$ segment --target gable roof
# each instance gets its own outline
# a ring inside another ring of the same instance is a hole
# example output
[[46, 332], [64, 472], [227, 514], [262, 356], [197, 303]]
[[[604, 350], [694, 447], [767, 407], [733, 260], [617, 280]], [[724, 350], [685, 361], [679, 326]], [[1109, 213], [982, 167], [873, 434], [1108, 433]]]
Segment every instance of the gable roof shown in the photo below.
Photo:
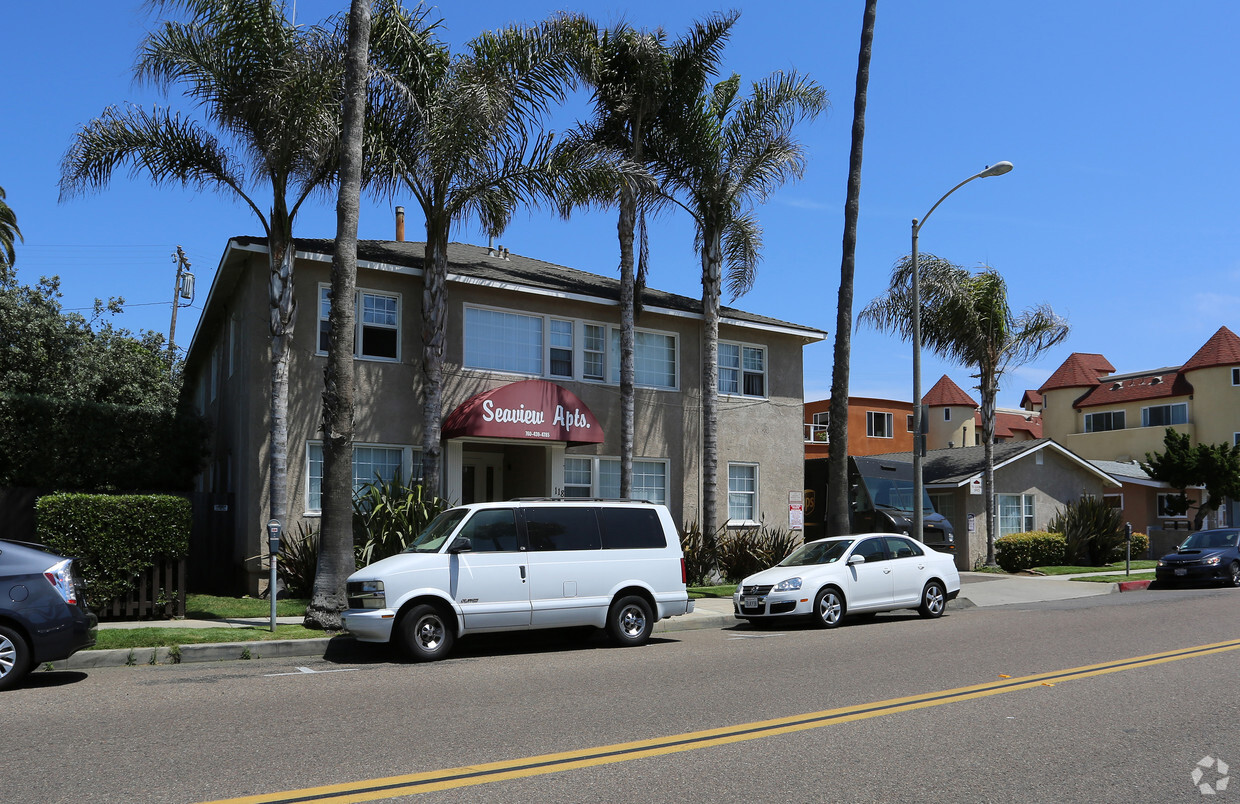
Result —
[[943, 375], [923, 397], [922, 403], [932, 407], [964, 406], [971, 408], [975, 408], [979, 405], [962, 389], [950, 379], [947, 375]]
[[1062, 388], [1087, 387], [1097, 385], [1101, 377], [1114, 372], [1115, 368], [1101, 354], [1073, 352], [1065, 361], [1037, 390], [1041, 393]]
[[1022, 408], [1029, 409], [1037, 405], [1041, 405], [1043, 401], [1042, 395], [1038, 390], [1027, 389], [1022, 396], [1020, 404]]
[[[1014, 431], [1024, 431], [1029, 433], [1033, 439], [1042, 438], [1042, 421], [1040, 415], [1022, 412], [996, 410], [995, 431], [996, 438], [1010, 438], [1014, 435]], [[981, 424], [981, 415], [979, 411], [975, 416], [975, 423], [980, 432]]]
[[[927, 487], [944, 488], [956, 488], [964, 486], [981, 477], [985, 467], [985, 445], [979, 446], [928, 451], [923, 463], [923, 478]], [[999, 442], [993, 445], [994, 465], [996, 471], [1045, 450], [1060, 454], [1083, 470], [1102, 479], [1105, 485], [1120, 486], [1119, 482], [1093, 464], [1048, 438], [1035, 440]], [[912, 462], [911, 453], [895, 453], [883, 456], [872, 456], [894, 461]]]
[[1224, 325], [1179, 369], [1183, 372], [1210, 367], [1232, 365], [1240, 365], [1240, 338]]

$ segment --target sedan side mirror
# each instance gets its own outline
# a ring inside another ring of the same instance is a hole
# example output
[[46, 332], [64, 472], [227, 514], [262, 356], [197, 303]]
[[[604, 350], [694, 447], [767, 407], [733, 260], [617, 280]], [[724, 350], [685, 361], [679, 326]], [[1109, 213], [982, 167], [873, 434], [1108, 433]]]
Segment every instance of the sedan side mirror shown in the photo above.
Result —
[[847, 564], [851, 565], [865, 563], [866, 559], [865, 557], [859, 554], [854, 554], [848, 558]]
[[472, 552], [472, 541], [467, 537], [461, 536], [457, 536], [450, 545], [447, 552], [450, 554], [456, 554], [466, 552]]

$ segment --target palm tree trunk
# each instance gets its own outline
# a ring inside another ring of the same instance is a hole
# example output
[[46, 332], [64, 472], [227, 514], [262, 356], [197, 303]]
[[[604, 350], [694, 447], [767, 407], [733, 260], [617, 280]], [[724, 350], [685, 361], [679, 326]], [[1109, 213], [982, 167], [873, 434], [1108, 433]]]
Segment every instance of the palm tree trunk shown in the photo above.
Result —
[[354, 403], [354, 372], [353, 367], [355, 302], [363, 130], [367, 87], [367, 59], [371, 16], [369, 0], [352, 0], [350, 15], [337, 213], [337, 233], [333, 258], [329, 345], [323, 400], [324, 460], [319, 554], [312, 597], [304, 618], [305, 626], [339, 631], [343, 626], [341, 614], [347, 607], [346, 578], [355, 568], [352, 527], [352, 451]]
[[827, 499], [822, 501], [827, 507], [827, 535], [836, 537], [850, 531], [847, 463], [848, 435], [848, 404], [856, 242], [860, 200], [862, 161], [869, 71], [875, 22], [877, 0], [866, 0], [857, 71], [849, 171], [846, 200], [840, 285], [838, 295], [830, 412], [828, 427], [828, 444], [833, 445], [829, 450]]
[[423, 314], [422, 336], [423, 340], [423, 428], [422, 485], [431, 495], [442, 496], [440, 470], [441, 454], [442, 400], [443, 359], [447, 319], [447, 290], [446, 285], [448, 224], [439, 225], [428, 217], [424, 267]]
[[702, 397], [703, 419], [702, 423], [703, 521], [703, 537], [708, 557], [708, 583], [715, 584], [721, 582], [718, 560], [718, 522], [717, 499], [718, 464], [718, 336], [722, 265], [723, 260], [720, 233], [711, 232], [704, 242], [702, 253], [703, 314]]
[[269, 294], [270, 366], [271, 378], [269, 419], [271, 453], [269, 483], [270, 518], [287, 526], [288, 502], [288, 416], [289, 360], [297, 304], [293, 292], [293, 268], [295, 248], [291, 236], [291, 223], [280, 198], [273, 212], [269, 240]]
[[620, 497], [626, 499], [632, 496], [632, 484], [635, 424], [635, 298], [634, 235], [636, 219], [636, 189], [627, 182], [620, 192], [618, 234], [620, 250], [621, 330], [620, 392], [621, 396], [621, 464]]

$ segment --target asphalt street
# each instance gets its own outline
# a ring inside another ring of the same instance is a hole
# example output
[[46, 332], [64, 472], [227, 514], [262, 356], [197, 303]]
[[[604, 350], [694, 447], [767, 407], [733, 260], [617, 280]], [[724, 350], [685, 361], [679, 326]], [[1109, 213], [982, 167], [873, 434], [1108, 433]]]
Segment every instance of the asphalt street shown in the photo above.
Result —
[[[956, 609], [937, 622], [893, 612], [827, 632], [803, 628], [761, 630], [742, 625], [663, 633], [642, 649], [617, 650], [598, 638], [564, 634], [464, 639], [455, 658], [432, 665], [407, 664], [383, 650], [362, 648], [343, 656], [104, 668], [36, 674], [31, 683], [0, 698], [0, 720], [7, 738], [0, 775], [3, 801], [74, 802], [195, 802], [264, 794], [299, 801], [567, 802], [594, 801], [1200, 801], [1194, 769], [1206, 785], [1220, 783], [1219, 765], [1199, 766], [1204, 759], [1240, 762], [1240, 734], [1226, 699], [1240, 663], [1240, 626], [1232, 616], [1240, 591], [1188, 589]], [[447, 781], [421, 786], [413, 798], [373, 780], [446, 771]], [[299, 790], [348, 783], [349, 797]], [[652, 740], [653, 752], [608, 747]], [[590, 761], [569, 762], [563, 752], [587, 752]]]

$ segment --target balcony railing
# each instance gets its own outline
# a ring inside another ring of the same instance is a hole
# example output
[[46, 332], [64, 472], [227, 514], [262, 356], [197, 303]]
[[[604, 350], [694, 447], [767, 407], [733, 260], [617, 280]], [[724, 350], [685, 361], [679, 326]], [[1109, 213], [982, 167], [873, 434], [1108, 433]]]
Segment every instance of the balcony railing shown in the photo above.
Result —
[[803, 425], [805, 429], [804, 437], [806, 443], [818, 443], [825, 444], [829, 442], [826, 424], [811, 424], [807, 423]]

